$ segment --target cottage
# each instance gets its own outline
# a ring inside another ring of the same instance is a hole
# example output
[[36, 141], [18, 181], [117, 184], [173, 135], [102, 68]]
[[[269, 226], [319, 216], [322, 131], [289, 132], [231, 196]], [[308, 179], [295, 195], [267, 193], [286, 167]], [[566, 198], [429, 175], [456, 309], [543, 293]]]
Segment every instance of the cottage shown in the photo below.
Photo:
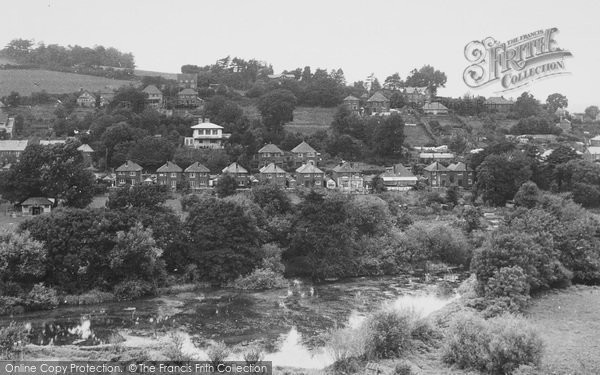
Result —
[[132, 161], [128, 160], [116, 169], [116, 180], [117, 186], [132, 185], [136, 185], [141, 184], [143, 180], [142, 176], [142, 172], [143, 168], [139, 165]]
[[501, 96], [499, 97], [490, 97], [485, 100], [484, 105], [488, 111], [509, 112], [515, 103], [511, 100], [506, 99]]
[[198, 96], [198, 92], [191, 88], [187, 88], [180, 91], [177, 95], [177, 106], [187, 108], [196, 108], [201, 105], [202, 101]]
[[206, 121], [192, 126], [193, 132], [193, 137], [185, 137], [184, 142], [185, 146], [194, 148], [223, 149], [225, 140], [229, 138], [231, 134], [223, 133], [223, 127]]
[[296, 186], [302, 186], [308, 188], [316, 187], [318, 188], [325, 187], [325, 181], [326, 181], [324, 172], [318, 168], [311, 162], [296, 169]]
[[442, 104], [438, 102], [435, 102], [431, 103], [427, 103], [423, 105], [422, 109], [425, 114], [432, 115], [447, 115], [448, 113], [448, 108], [446, 107]]
[[92, 165], [92, 158], [94, 151], [88, 144], [82, 144], [82, 145], [77, 148], [77, 149], [83, 156], [84, 161], [84, 165], [88, 167]]
[[361, 193], [365, 191], [364, 184], [364, 180], [359, 170], [353, 167], [351, 163], [346, 162], [333, 168], [333, 179], [338, 189], [339, 190], [346, 193]]
[[39, 215], [45, 213], [50, 213], [52, 209], [53, 203], [50, 199], [42, 197], [32, 197], [27, 199], [20, 204], [23, 216], [30, 216]]
[[282, 187], [287, 187], [288, 185], [287, 179], [287, 175], [286, 171], [281, 168], [274, 163], [271, 163], [261, 168], [259, 174], [259, 181], [264, 182], [275, 184]]
[[76, 101], [77, 105], [81, 106], [82, 107], [94, 108], [96, 105], [96, 96], [92, 94], [87, 91], [83, 91], [79, 96]]
[[283, 167], [285, 162], [285, 153], [280, 148], [273, 144], [267, 144], [258, 151], [258, 167], [260, 168], [272, 163], [280, 167]]
[[460, 162], [451, 164], [447, 167], [449, 175], [449, 182], [450, 186], [456, 186], [468, 189], [472, 186], [474, 178], [474, 171], [466, 166], [463, 162]]
[[17, 162], [24, 151], [28, 145], [28, 140], [0, 140], [0, 165]]
[[428, 179], [430, 186], [436, 188], [449, 186], [449, 176], [448, 169], [441, 164], [437, 161], [424, 168], [424, 176]]
[[367, 101], [366, 106], [366, 112], [371, 115], [376, 114], [382, 113], [389, 112], [390, 108], [390, 101], [382, 92], [377, 92], [371, 96]]
[[181, 186], [183, 169], [173, 162], [167, 161], [164, 165], [157, 169], [157, 181], [159, 185], [165, 186], [169, 186], [172, 190], [176, 190], [177, 188]]
[[177, 74], [177, 79], [178, 85], [179, 87], [184, 89], [188, 88], [193, 90], [197, 89], [197, 74], [193, 73], [184, 73], [182, 74]]
[[206, 167], [198, 162], [197, 161], [184, 170], [184, 175], [186, 180], [190, 188], [194, 190], [198, 189], [207, 188], [209, 185], [210, 175], [210, 170]]
[[222, 170], [222, 173], [230, 175], [235, 178], [239, 187], [249, 187], [251, 182], [249, 174], [247, 170], [236, 162], [235, 162], [230, 165]]
[[386, 167], [386, 172], [381, 175], [384, 187], [388, 190], [393, 191], [404, 191], [409, 190], [417, 184], [418, 179], [411, 171], [401, 164], [396, 164], [391, 167]]
[[149, 85], [144, 88], [143, 93], [147, 94], [147, 97], [145, 101], [146, 105], [149, 107], [156, 109], [162, 108], [163, 104], [163, 95], [161, 91], [157, 87], [153, 85]]
[[351, 95], [350, 95], [343, 99], [343, 105], [350, 111], [357, 114], [360, 113], [360, 99], [355, 97]]
[[294, 165], [296, 166], [304, 164], [311, 162], [316, 165], [317, 161], [317, 151], [304, 141], [297, 146], [293, 149], [291, 151], [293, 155]]

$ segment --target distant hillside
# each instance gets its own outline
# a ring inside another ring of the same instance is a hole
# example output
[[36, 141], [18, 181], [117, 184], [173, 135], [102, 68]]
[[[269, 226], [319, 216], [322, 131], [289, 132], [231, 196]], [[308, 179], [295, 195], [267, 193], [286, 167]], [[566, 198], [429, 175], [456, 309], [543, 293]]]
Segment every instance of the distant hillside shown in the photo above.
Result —
[[297, 107], [294, 111], [294, 120], [291, 122], [285, 125], [285, 129], [292, 132], [299, 132], [303, 134], [311, 134], [321, 130], [328, 130], [334, 118], [335, 113], [337, 109], [336, 107], [329, 108], [313, 107]]
[[149, 76], [152, 77], [162, 77], [166, 79], [175, 80], [177, 79], [177, 73], [170, 73], [151, 71], [136, 69], [135, 68], [134, 73], [137, 77]]
[[55, 94], [76, 92], [81, 88], [93, 92], [105, 92], [125, 85], [136, 84], [136, 81], [118, 80], [95, 76], [84, 75], [44, 70], [0, 70], [0, 96], [5, 96], [10, 94], [10, 92], [15, 91], [22, 95], [28, 96], [33, 92], [38, 92], [45, 90], [46, 92]]

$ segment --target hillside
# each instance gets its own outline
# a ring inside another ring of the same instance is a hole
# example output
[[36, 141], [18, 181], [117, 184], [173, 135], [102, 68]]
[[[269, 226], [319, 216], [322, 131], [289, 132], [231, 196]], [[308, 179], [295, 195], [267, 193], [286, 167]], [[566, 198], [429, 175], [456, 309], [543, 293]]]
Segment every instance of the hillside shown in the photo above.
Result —
[[146, 70], [134, 69], [134, 74], [139, 77], [147, 76], [154, 77], [162, 77], [166, 79], [175, 80], [177, 80], [177, 73], [170, 73], [151, 71]]
[[137, 81], [118, 80], [95, 76], [84, 75], [44, 70], [20, 70], [0, 70], [0, 96], [5, 96], [10, 94], [10, 92], [15, 91], [22, 95], [28, 96], [33, 92], [39, 92], [43, 90], [49, 93], [70, 93], [78, 91], [82, 88], [94, 92], [103, 92], [110, 91], [124, 85], [137, 84]]
[[303, 134], [311, 134], [321, 130], [328, 130], [334, 118], [335, 113], [337, 109], [336, 107], [329, 108], [313, 107], [299, 107], [294, 110], [294, 120], [291, 122], [285, 125], [286, 130], [293, 132], [299, 132]]

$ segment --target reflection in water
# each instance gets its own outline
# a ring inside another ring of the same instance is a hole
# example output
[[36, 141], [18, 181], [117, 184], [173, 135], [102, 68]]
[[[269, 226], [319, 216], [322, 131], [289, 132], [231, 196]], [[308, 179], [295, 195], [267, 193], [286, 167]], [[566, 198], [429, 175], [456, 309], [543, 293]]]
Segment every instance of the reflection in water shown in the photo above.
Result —
[[296, 327], [292, 327], [290, 331], [286, 335], [278, 351], [264, 355], [266, 361], [272, 361], [274, 366], [285, 366], [315, 369], [320, 369], [333, 363], [332, 357], [321, 348], [311, 351], [302, 343], [302, 338]]

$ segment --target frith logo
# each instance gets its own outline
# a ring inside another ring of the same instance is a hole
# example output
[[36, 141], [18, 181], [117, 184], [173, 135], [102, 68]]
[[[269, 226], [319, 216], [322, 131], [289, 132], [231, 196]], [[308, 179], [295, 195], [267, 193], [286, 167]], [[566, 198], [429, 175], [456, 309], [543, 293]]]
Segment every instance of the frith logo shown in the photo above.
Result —
[[521, 36], [502, 43], [491, 37], [486, 38], [480, 41], [473, 41], [466, 45], [464, 52], [466, 59], [473, 64], [466, 68], [463, 74], [463, 80], [469, 87], [477, 88], [498, 82], [502, 88], [498, 92], [510, 91], [527, 85], [534, 81], [547, 77], [567, 74], [564, 59], [572, 56], [571, 52], [558, 47], [554, 37], [558, 31], [557, 27], [544, 30], [539, 30]]

